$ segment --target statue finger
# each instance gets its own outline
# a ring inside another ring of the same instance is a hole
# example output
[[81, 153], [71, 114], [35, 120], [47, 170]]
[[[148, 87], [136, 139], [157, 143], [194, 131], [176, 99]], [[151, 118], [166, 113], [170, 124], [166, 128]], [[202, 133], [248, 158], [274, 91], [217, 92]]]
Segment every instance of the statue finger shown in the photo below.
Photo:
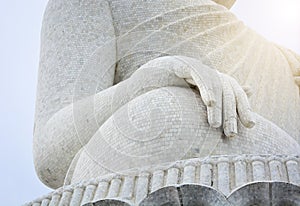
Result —
[[201, 97], [203, 101], [206, 106], [210, 107], [214, 106], [216, 102], [214, 93], [213, 92], [212, 88], [207, 87], [210, 86], [206, 84], [203, 78], [203, 77], [194, 71], [191, 71], [191, 76], [194, 81], [196, 84], [200, 92], [201, 96]]
[[222, 102], [218, 102], [217, 100], [216, 105], [212, 106], [207, 106], [207, 110], [208, 122], [211, 127], [215, 128], [219, 128], [222, 124], [222, 105], [219, 105], [219, 103], [222, 104]]
[[177, 56], [176, 55], [176, 59], [183, 64], [180, 68], [188, 68], [188, 70], [184, 69], [185, 73], [189, 72], [190, 78], [186, 75], [186, 80], [188, 79], [192, 79], [191, 83], [195, 83], [198, 88], [200, 92], [201, 98], [206, 106], [207, 107], [208, 121], [211, 126], [216, 128], [221, 126], [222, 122], [222, 88], [218, 74], [215, 69], [213, 69], [205, 65], [199, 60], [187, 57]]
[[220, 75], [220, 77], [222, 81], [223, 91], [223, 96], [222, 94], [223, 100], [223, 124], [224, 134], [228, 137], [234, 137], [237, 133], [237, 121], [236, 102], [235, 95], [232, 88], [231, 84], [228, 78], [227, 79], [224, 75]]
[[255, 124], [254, 116], [252, 113], [251, 108], [249, 103], [248, 98], [246, 94], [243, 89], [242, 89], [238, 83], [234, 78], [230, 77], [230, 81], [235, 94], [237, 106], [237, 110], [239, 115], [239, 117], [243, 125], [248, 128], [252, 128]]
[[217, 128], [221, 126], [222, 122], [222, 94], [221, 87], [218, 91], [215, 87], [211, 86], [214, 84], [209, 84], [205, 82], [205, 81], [202, 76], [193, 71], [192, 70], [191, 74], [194, 81], [199, 89], [201, 97], [204, 103], [207, 107], [208, 122], [212, 127]]

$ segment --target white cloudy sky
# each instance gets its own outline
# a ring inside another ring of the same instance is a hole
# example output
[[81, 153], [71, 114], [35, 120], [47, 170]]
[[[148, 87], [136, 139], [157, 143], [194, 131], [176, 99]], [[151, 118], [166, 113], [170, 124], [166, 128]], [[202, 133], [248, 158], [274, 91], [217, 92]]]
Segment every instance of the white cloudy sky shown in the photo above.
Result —
[[[0, 195], [0, 205], [20, 205], [50, 191], [37, 178], [34, 171], [32, 160], [32, 138], [34, 107], [35, 99], [39, 49], [39, 34], [41, 26], [42, 15], [46, 5], [46, 0], [31, 1], [17, 0], [0, 0], [0, 98], [0, 135], [1, 139], [0, 150], [0, 176], [1, 180]], [[249, 26], [256, 30], [267, 38], [278, 43], [294, 50], [300, 54], [300, 0], [238, 0], [232, 11]]]

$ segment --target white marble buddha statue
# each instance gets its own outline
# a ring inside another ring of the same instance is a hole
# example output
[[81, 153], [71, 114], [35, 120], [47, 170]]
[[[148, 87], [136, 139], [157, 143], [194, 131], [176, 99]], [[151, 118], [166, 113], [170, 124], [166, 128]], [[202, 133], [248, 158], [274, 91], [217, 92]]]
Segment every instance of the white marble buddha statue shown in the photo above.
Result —
[[[299, 88], [295, 81], [300, 72], [300, 57], [291, 51], [271, 43], [243, 24], [228, 9], [235, 1], [187, 0], [86, 0], [80, 1], [50, 0], [44, 17], [36, 110], [34, 138], [34, 155], [36, 170], [41, 180], [52, 188], [111, 173], [184, 159], [201, 158], [216, 155], [267, 154], [299, 154], [300, 105]], [[245, 87], [250, 88], [252, 95], [248, 97], [244, 91]]]

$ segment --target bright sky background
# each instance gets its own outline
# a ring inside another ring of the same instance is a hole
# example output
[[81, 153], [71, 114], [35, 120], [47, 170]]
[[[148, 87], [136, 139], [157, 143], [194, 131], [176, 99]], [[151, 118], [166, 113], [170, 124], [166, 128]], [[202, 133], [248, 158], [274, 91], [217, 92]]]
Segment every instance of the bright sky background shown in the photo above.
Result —
[[[0, 205], [18, 205], [34, 199], [50, 191], [36, 177], [33, 165], [32, 154], [32, 134], [37, 75], [39, 52], [39, 39], [42, 17], [46, 4], [46, 0], [31, 1], [17, 0], [0, 0], [0, 98], [0, 135], [1, 139], [0, 150], [0, 161], [1, 165], [0, 170], [1, 185], [0, 190]], [[292, 49], [300, 54], [300, 0], [238, 0], [232, 11], [249, 26], [265, 36], [267, 38], [280, 44]]]

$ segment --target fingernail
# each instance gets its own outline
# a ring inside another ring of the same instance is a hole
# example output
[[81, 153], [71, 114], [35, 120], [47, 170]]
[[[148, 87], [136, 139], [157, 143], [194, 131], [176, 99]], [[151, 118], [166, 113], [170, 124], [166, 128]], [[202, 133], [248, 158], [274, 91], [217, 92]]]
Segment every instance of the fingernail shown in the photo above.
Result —
[[248, 120], [246, 127], [249, 128], [253, 128], [255, 125], [255, 121], [251, 120], [249, 122]]
[[252, 112], [249, 112], [249, 117], [247, 119], [247, 123], [246, 127], [249, 128], [253, 128], [254, 127], [256, 123], [253, 115]]
[[215, 128], [219, 128], [222, 124], [221, 122], [215, 121], [210, 123], [209, 123], [211, 127]]
[[235, 118], [231, 119], [225, 122], [224, 131], [225, 135], [228, 137], [235, 137], [237, 134], [237, 122]]
[[214, 128], [218, 128], [221, 127], [222, 123], [222, 115], [220, 109], [219, 109], [215, 107], [207, 107], [208, 121], [209, 125]]

